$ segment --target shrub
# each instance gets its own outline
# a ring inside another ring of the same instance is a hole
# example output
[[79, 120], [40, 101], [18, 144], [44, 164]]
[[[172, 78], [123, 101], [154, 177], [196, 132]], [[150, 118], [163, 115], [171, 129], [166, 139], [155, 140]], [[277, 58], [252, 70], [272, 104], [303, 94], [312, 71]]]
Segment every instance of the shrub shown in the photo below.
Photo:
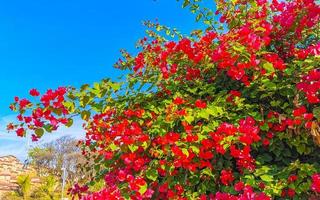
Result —
[[[94, 159], [94, 164], [86, 167], [95, 170], [97, 175], [88, 186], [104, 179], [107, 186], [99, 192], [90, 193], [87, 186], [76, 185], [69, 193], [76, 194], [84, 193], [83, 199], [279, 199], [291, 198], [298, 199], [319, 198], [320, 148], [319, 117], [320, 119], [319, 20], [320, 7], [313, 0], [271, 1], [262, 0], [216, 1], [216, 12], [201, 8], [196, 0], [192, 1], [185, 0], [183, 5], [190, 8], [207, 27], [204, 31], [196, 30], [189, 36], [182, 35], [175, 30], [158, 24], [145, 22], [149, 29], [147, 37], [138, 42], [140, 50], [135, 57], [124, 51], [123, 58], [116, 64], [117, 68], [125, 70], [129, 73], [124, 82], [112, 82], [108, 78], [92, 85], [84, 85], [78, 89], [70, 87], [61, 87], [56, 90], [49, 90], [40, 97], [40, 101], [34, 103], [30, 100], [16, 98], [11, 108], [18, 112], [19, 124], [9, 124], [7, 129], [16, 131], [18, 136], [25, 136], [27, 129], [35, 133], [31, 136], [35, 141], [46, 132], [52, 132], [62, 125], [71, 126], [74, 116], [80, 115], [85, 124], [86, 139], [79, 142], [84, 155], [89, 159]], [[38, 97], [40, 93], [35, 89], [30, 91], [31, 96]], [[220, 23], [221, 27], [215, 27]]]

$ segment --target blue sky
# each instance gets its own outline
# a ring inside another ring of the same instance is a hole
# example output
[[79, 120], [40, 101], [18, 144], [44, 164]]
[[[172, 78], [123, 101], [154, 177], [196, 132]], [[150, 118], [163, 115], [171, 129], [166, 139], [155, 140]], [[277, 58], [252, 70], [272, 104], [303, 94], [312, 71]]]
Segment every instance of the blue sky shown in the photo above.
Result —
[[[0, 100], [0, 155], [11, 154], [17, 155], [22, 160], [25, 156], [24, 146], [25, 140], [4, 133], [5, 124], [9, 121], [14, 119], [8, 107], [14, 96], [26, 97], [30, 88], [37, 88], [41, 91], [51, 88], [70, 85], [77, 86], [86, 83], [92, 83], [106, 77], [115, 78], [122, 73], [112, 67], [119, 57], [119, 49], [124, 48], [131, 52], [135, 51], [134, 46], [135, 42], [144, 35], [143, 20], [153, 20], [157, 18], [160, 23], [177, 28], [186, 34], [196, 27], [193, 15], [186, 9], [181, 9], [181, 3], [174, 0], [140, 0], [136, 1], [128, 0], [118, 0], [114, 1], [98, 0], [87, 1], [83, 0], [34, 0], [30, 1], [16, 0], [9, 1], [0, 1], [0, 89], [1, 93]], [[66, 134], [81, 134], [77, 128], [62, 132]], [[52, 139], [57, 136], [48, 136]]]

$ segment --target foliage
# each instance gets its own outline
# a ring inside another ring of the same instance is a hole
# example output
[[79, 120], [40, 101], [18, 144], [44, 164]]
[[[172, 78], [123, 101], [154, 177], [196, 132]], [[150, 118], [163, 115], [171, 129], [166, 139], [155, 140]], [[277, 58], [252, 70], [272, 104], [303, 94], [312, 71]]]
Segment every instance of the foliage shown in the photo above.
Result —
[[[135, 57], [122, 50], [123, 58], [116, 64], [117, 68], [130, 71], [124, 83], [111, 81], [106, 79], [92, 85], [84, 85], [80, 88], [64, 87], [48, 91], [40, 97], [38, 103], [16, 97], [11, 109], [18, 112], [19, 123], [7, 125], [9, 130], [14, 130], [18, 136], [25, 136], [27, 130], [34, 131], [33, 140], [37, 140], [46, 132], [51, 133], [63, 125], [72, 126], [74, 116], [82, 116], [86, 133], [86, 140], [79, 142], [84, 156], [95, 163], [89, 163], [85, 169], [95, 169], [95, 177], [85, 186], [75, 185], [69, 192], [85, 199], [280, 199], [292, 198], [297, 199], [319, 198], [320, 185], [320, 133], [319, 122], [320, 118], [319, 23], [320, 7], [312, 0], [273, 1], [261, 0], [233, 0], [229, 1], [216, 1], [216, 12], [196, 8], [197, 20], [206, 19], [207, 30], [194, 32], [189, 36], [179, 36], [174, 40], [168, 39], [167, 35], [174, 36], [177, 32], [148, 22], [148, 36], [139, 42], [139, 52]], [[103, 179], [107, 185], [99, 192], [91, 193], [87, 188]], [[198, 5], [198, 0], [189, 1], [185, 0], [183, 4], [191, 9]], [[39, 98], [40, 93], [33, 88], [29, 95]], [[214, 26], [220, 23], [221, 29]], [[165, 34], [156, 32], [165, 30]]]
[[18, 195], [20, 194], [18, 194], [14, 191], [10, 191], [12, 192], [7, 192], [1, 195], [2, 200], [22, 200], [23, 198]]
[[52, 175], [47, 175], [49, 176], [42, 177], [41, 184], [41, 185], [36, 188], [32, 195], [33, 199], [50, 200], [57, 200], [60, 198], [61, 192], [60, 187], [61, 187], [60, 183], [56, 177]]
[[30, 192], [31, 188], [31, 178], [29, 174], [25, 174], [27, 175], [21, 175], [17, 177], [18, 191], [18, 193], [22, 196], [24, 200], [27, 200], [29, 195], [31, 191]]
[[4, 200], [28, 200], [32, 191], [31, 174], [22, 174], [17, 177], [17, 182], [16, 180], [18, 187], [16, 191], [14, 191], [5, 193], [1, 198]]
[[[66, 179], [68, 183], [73, 184], [78, 181], [82, 179], [79, 175], [81, 171], [81, 167], [86, 161], [84, 157], [81, 153], [81, 149], [77, 145], [77, 140], [72, 138], [68, 136], [64, 136], [52, 142], [44, 144], [45, 145], [35, 147], [29, 150], [29, 158], [31, 159], [30, 164], [35, 167], [40, 176], [44, 176], [51, 175], [58, 177], [62, 177], [62, 167], [66, 168], [66, 172], [67, 176]], [[87, 177], [90, 177], [88, 171], [87, 173]]]
[[40, 200], [38, 199], [45, 200], [56, 200], [60, 199], [61, 191], [61, 186], [59, 180], [53, 175], [47, 175], [43, 177], [41, 177], [41, 179], [40, 183], [33, 183], [31, 179], [35, 176], [32, 174], [22, 174], [17, 177], [17, 182], [18, 188], [14, 191], [5, 193], [1, 198], [3, 200]]

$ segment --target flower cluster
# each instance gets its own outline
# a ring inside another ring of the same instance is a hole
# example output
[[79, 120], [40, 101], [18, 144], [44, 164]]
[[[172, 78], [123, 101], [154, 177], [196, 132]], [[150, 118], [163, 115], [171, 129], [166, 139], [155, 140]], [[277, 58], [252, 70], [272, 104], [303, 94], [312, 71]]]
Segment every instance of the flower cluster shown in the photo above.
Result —
[[[14, 126], [13, 124], [8, 124], [8, 129], [11, 130], [16, 129], [17, 136], [23, 137], [26, 133], [25, 127], [36, 132], [32, 136], [32, 140], [36, 141], [42, 136], [44, 131], [43, 128], [48, 131], [52, 131], [57, 129], [60, 124], [66, 125], [69, 121], [65, 116], [69, 114], [68, 110], [63, 104], [67, 90], [65, 87], [61, 87], [56, 90], [49, 90], [44, 94], [40, 98], [40, 105], [34, 105], [27, 99], [20, 99], [17, 97], [15, 97], [15, 101], [10, 107], [11, 109], [20, 113], [17, 117], [18, 121], [22, 123], [18, 126]], [[37, 97], [41, 94], [35, 89], [31, 89], [29, 93], [33, 97]], [[25, 111], [29, 109], [32, 109], [26, 113]], [[34, 109], [31, 108], [34, 106]]]
[[312, 182], [311, 189], [316, 192], [319, 193], [320, 193], [320, 174], [314, 174], [312, 177]]
[[302, 80], [301, 82], [297, 84], [297, 89], [301, 91], [305, 94], [306, 97], [308, 102], [312, 104], [320, 103], [320, 71], [319, 69], [316, 69], [309, 71], [307, 75], [303, 76]]
[[77, 195], [79, 199], [82, 198], [82, 194], [88, 191], [89, 187], [85, 185], [83, 186], [78, 185], [80, 184], [75, 184], [73, 187], [68, 189], [68, 194], [72, 195], [73, 196], [72, 200], [73, 198], [74, 200]]

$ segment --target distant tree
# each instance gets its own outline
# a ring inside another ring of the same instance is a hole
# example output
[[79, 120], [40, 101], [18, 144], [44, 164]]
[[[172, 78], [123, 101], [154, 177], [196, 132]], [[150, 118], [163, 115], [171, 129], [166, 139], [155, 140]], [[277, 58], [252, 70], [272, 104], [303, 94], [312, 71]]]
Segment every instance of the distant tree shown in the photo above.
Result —
[[69, 136], [64, 136], [55, 141], [33, 148], [29, 152], [29, 156], [31, 159], [31, 163], [39, 173], [40, 177], [41, 176], [49, 174], [58, 177], [62, 177], [62, 167], [66, 168], [67, 176], [68, 181], [72, 183], [81, 179], [78, 175], [81, 169], [85, 162], [85, 159], [81, 152], [80, 148], [77, 147], [77, 141]]

